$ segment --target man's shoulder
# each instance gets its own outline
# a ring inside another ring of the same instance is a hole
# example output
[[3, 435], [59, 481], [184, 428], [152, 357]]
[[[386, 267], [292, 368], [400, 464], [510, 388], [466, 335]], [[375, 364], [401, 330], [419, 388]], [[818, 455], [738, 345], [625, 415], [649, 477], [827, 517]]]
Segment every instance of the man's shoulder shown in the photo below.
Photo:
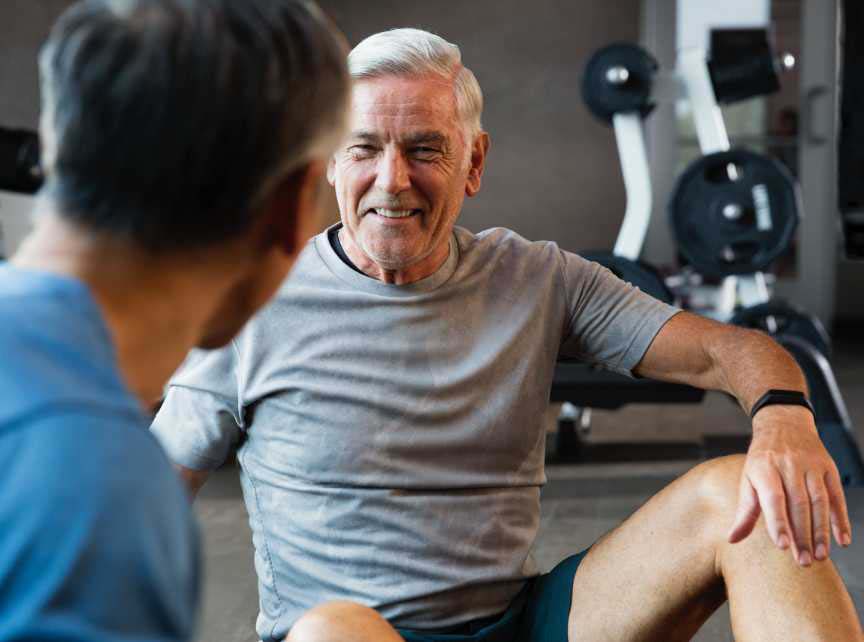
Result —
[[561, 252], [556, 243], [552, 241], [532, 241], [512, 230], [501, 227], [490, 228], [476, 233], [457, 226], [454, 231], [463, 261], [481, 265], [487, 265], [503, 261], [527, 265], [554, 267], [561, 261]]
[[0, 426], [12, 424], [56, 407], [90, 408], [95, 413], [118, 413], [122, 415], [140, 415], [140, 407], [125, 385], [114, 363], [82, 348], [73, 342], [56, 341], [43, 337], [36, 340], [24, 336], [18, 341], [8, 335], [0, 338], [0, 349], [6, 362], [0, 370]]
[[116, 365], [116, 358], [110, 336], [96, 304], [83, 284], [73, 280], [3, 267], [0, 271], [0, 352], [5, 357], [0, 373], [0, 426], [39, 412], [43, 408], [60, 404], [81, 404], [133, 412], [138, 406], [123, 382]]
[[11, 491], [0, 500], [0, 511], [46, 535], [49, 546], [53, 529], [83, 529], [87, 540], [82, 546], [120, 539], [129, 542], [129, 548], [117, 547], [118, 554], [151, 554], [163, 541], [182, 548], [176, 552], [182, 558], [196, 546], [194, 521], [185, 489], [160, 446], [143, 421], [131, 415], [70, 406], [41, 411], [12, 425], [0, 426], [0, 484]]
[[[190, 637], [198, 599], [198, 536], [190, 504], [180, 482], [153, 436], [133, 416], [72, 406], [42, 411], [11, 426], [0, 426], [0, 483], [6, 490], [0, 500], [0, 521], [15, 524], [15, 528], [0, 531], [0, 594], [19, 598], [0, 610], [12, 614], [25, 633], [47, 621], [61, 623], [66, 633], [86, 629], [101, 640], [142, 639], [178, 640]], [[0, 621], [0, 638], [4, 639], [5, 627]]]
[[160, 485], [166, 481], [173, 487], [173, 471], [158, 443], [148, 430], [142, 414], [83, 403], [63, 403], [45, 406], [13, 421], [0, 424], [0, 462], [8, 458], [13, 459], [0, 467], [10, 477], [18, 477], [20, 483], [37, 484], [44, 490], [57, 486], [57, 491], [72, 483], [86, 496], [103, 497], [108, 492], [136, 489], [135, 484], [144, 484], [158, 493]]

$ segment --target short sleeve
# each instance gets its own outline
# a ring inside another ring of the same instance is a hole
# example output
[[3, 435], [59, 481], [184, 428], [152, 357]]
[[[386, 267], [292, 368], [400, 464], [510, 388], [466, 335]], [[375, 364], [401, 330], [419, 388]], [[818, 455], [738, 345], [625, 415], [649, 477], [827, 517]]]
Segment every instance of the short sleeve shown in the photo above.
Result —
[[680, 310], [656, 299], [617, 277], [605, 267], [562, 250], [561, 255], [568, 314], [559, 356], [579, 359], [631, 377], [632, 371], [641, 360], [659, 331]]
[[223, 463], [240, 442], [244, 429], [241, 397], [236, 372], [236, 347], [233, 343], [223, 349], [212, 351], [194, 351], [169, 383], [166, 396], [151, 426], [151, 430], [173, 462], [193, 470], [214, 470]]

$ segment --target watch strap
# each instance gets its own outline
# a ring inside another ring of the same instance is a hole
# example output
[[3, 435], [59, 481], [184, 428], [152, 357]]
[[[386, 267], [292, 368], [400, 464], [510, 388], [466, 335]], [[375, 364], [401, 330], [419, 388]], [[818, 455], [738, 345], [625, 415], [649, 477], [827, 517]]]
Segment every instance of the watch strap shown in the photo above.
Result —
[[771, 389], [761, 396], [753, 405], [750, 411], [750, 416], [751, 420], [755, 417], [756, 413], [763, 408], [770, 405], [794, 405], [806, 407], [815, 417], [815, 411], [811, 403], [803, 392], [795, 390], [789, 390]]

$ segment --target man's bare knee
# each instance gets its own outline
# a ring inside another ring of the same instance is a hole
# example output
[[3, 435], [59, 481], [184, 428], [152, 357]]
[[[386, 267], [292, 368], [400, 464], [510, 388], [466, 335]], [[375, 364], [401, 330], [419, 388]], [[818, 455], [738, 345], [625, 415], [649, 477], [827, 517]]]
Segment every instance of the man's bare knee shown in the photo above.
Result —
[[732, 506], [733, 510], [737, 502], [740, 481], [746, 458], [744, 454], [721, 457], [709, 460], [696, 467], [692, 472], [699, 475], [700, 491], [704, 498], [710, 501], [713, 509], [724, 511]]
[[286, 642], [397, 642], [403, 640], [382, 616], [373, 609], [349, 601], [333, 601], [318, 606], [306, 612], [292, 627]]
[[737, 507], [740, 482], [745, 460], [745, 455], [731, 455], [710, 460], [698, 465], [684, 476], [680, 481], [686, 484], [692, 492], [690, 510], [693, 518], [698, 520], [708, 536], [715, 537], [721, 532], [725, 540], [726, 531], [733, 522]]

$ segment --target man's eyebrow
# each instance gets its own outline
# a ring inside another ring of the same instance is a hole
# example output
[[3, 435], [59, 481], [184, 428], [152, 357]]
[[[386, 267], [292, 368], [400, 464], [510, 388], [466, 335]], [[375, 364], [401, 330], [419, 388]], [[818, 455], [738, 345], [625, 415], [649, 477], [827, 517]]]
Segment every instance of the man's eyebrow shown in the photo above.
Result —
[[442, 145], [447, 143], [447, 137], [439, 131], [422, 131], [409, 134], [405, 137], [403, 142], [408, 145], [429, 144], [437, 144]]
[[[447, 136], [439, 131], [433, 130], [408, 133], [402, 140], [400, 144], [407, 145], [433, 144], [446, 145], [448, 141]], [[366, 130], [357, 130], [350, 133], [347, 140], [379, 144], [381, 139], [379, 135], [372, 131]]]
[[381, 138], [373, 132], [364, 130], [358, 130], [350, 133], [349, 140], [357, 140], [367, 142], [378, 142]]

